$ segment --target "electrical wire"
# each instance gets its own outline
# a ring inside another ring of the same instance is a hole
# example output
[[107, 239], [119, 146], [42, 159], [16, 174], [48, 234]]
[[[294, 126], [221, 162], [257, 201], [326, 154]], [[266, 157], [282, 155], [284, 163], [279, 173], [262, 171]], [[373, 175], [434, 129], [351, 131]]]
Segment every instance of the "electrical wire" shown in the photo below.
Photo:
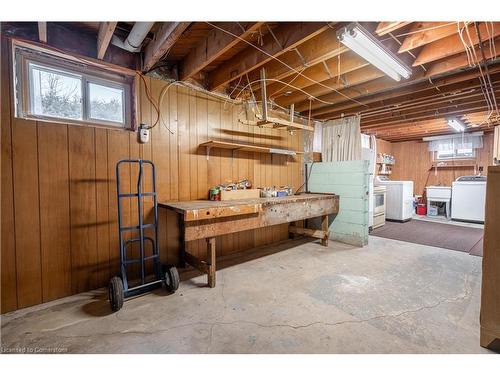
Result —
[[[350, 97], [342, 92], [322, 83], [311, 78], [305, 75], [296, 69], [273, 55], [262, 49], [256, 46], [250, 42], [243, 38], [212, 23], [207, 21], [204, 22], [209, 25], [238, 39], [251, 46], [272, 59], [277, 61], [286, 67], [290, 70], [293, 71], [313, 83], [321, 86], [332, 91], [336, 92], [347, 99], [361, 105], [366, 105]], [[302, 90], [304, 92], [309, 96], [319, 100], [319, 99]]]

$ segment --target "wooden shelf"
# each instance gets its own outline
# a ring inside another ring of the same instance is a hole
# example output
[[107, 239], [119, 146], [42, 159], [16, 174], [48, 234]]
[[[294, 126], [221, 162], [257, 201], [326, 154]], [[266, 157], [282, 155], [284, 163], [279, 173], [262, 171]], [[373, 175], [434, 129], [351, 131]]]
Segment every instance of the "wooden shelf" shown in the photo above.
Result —
[[477, 167], [477, 163], [475, 162], [470, 163], [464, 162], [463, 161], [458, 163], [450, 162], [433, 162], [429, 170], [436, 169], [434, 168], [441, 169], [464, 168], [473, 168]]
[[238, 120], [242, 123], [246, 125], [250, 125], [262, 127], [270, 127], [275, 129], [298, 130], [304, 130], [314, 132], [314, 126], [305, 125], [293, 122], [283, 119], [275, 117], [268, 117], [267, 120], [250, 121], [242, 120]]
[[210, 150], [211, 148], [215, 148], [228, 149], [234, 151], [242, 151], [264, 153], [276, 154], [292, 156], [303, 154], [303, 152], [291, 150], [277, 148], [258, 146], [229, 142], [210, 140], [212, 141], [205, 142], [198, 145], [201, 147], [206, 147], [207, 151], [207, 159], [209, 158]]

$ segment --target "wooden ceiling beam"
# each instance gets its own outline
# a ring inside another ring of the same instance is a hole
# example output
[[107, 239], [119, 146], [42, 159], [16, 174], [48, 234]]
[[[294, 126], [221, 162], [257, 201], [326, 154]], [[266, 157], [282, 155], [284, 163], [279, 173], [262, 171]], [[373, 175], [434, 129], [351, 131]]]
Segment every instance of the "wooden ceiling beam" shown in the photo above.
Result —
[[362, 84], [384, 77], [385, 75], [376, 68], [370, 65], [364, 67], [345, 74], [343, 75], [341, 80], [336, 77], [320, 82], [324, 85], [311, 85], [303, 89], [308, 93], [306, 94], [300, 91], [296, 91], [287, 96], [281, 96], [275, 100], [280, 105], [287, 106], [293, 103], [297, 103], [303, 106], [301, 107], [308, 109], [309, 103], [308, 97], [312, 96], [319, 97], [328, 93], [332, 92], [333, 89], [338, 90], [342, 90], [348, 87], [353, 87]]
[[[440, 60], [442, 61], [437, 61], [430, 66], [426, 73], [426, 76], [429, 77], [435, 76], [446, 72], [459, 69], [468, 66], [469, 62], [466, 53], [461, 53], [463, 54], [458, 54], [446, 59]], [[484, 50], [486, 59], [490, 59], [494, 58], [494, 52], [489, 47], [489, 43], [484, 45]], [[500, 38], [497, 38], [494, 43], [495, 49], [500, 50]]]
[[[464, 87], [477, 84], [477, 78], [480, 72], [476, 69], [470, 69], [466, 71], [447, 76], [434, 80], [432, 86], [427, 79], [417, 79], [402, 87], [391, 87], [391, 80], [387, 78], [388, 86], [378, 90], [375, 84], [370, 81], [367, 85], [372, 84], [372, 87], [361, 87], [360, 90], [367, 91], [375, 90], [375, 94], [369, 94], [365, 97], [353, 97], [359, 102], [367, 106], [371, 103], [398, 97], [403, 95], [431, 89], [435, 86], [442, 90], [444, 86], [456, 84], [461, 82]], [[338, 99], [334, 106], [330, 105], [329, 106], [323, 105], [313, 111], [313, 117], [319, 119], [330, 118], [332, 113], [341, 113], [346, 111], [350, 111], [357, 107], [362, 108], [364, 107], [358, 103], [354, 103], [337, 95]], [[490, 74], [500, 72], [500, 65], [490, 67]], [[382, 80], [377, 85], [383, 86]], [[378, 94], [376, 91], [381, 91]]]
[[117, 22], [101, 22], [99, 26], [98, 34], [97, 39], [97, 55], [98, 59], [103, 59], [108, 47], [112, 37], [115, 29], [117, 25]]
[[[304, 68], [310, 68], [317, 64], [321, 64], [324, 61], [331, 59], [349, 51], [346, 47], [339, 43], [336, 37], [336, 29], [332, 29], [332, 23], [329, 23], [330, 28], [320, 34], [296, 47], [297, 48], [286, 52], [279, 57], [282, 62], [277, 61], [273, 59], [264, 65], [268, 78], [278, 79], [281, 80], [297, 74], [294, 70], [300, 70]], [[248, 73], [249, 80], [252, 82], [259, 79], [259, 72], [256, 70]], [[255, 92], [259, 89], [259, 83], [252, 84]]]
[[428, 44], [457, 33], [457, 26], [456, 22], [450, 24], [450, 22], [415, 22], [409, 31], [411, 34], [407, 35], [404, 40], [397, 53], [403, 53]]
[[395, 31], [411, 23], [412, 22], [403, 22], [397, 21], [395, 22], [380, 22], [377, 27], [375, 31], [375, 32], [378, 36], [382, 36]]
[[[397, 89], [402, 83], [395, 81], [391, 78], [384, 75], [379, 78], [360, 85], [353, 86], [340, 90], [340, 92], [330, 92], [317, 98], [323, 101], [314, 100], [312, 106], [314, 113], [320, 114], [332, 111], [332, 105], [346, 101], [353, 105], [360, 105], [357, 98], [373, 94], [384, 90]], [[296, 105], [297, 111], [301, 112], [309, 108], [309, 101], [297, 104]], [[323, 102], [330, 102], [331, 104], [326, 104]]]
[[[299, 75], [295, 73], [281, 80], [298, 88], [304, 88], [315, 84], [312, 80], [320, 82], [335, 78], [341, 75], [351, 72], [369, 65], [367, 61], [361, 58], [356, 54], [352, 52], [348, 52], [340, 55], [340, 63], [338, 57], [333, 58], [326, 61], [322, 64], [317, 64], [307, 68], [301, 72], [304, 76]], [[292, 88], [279, 82], [267, 84], [267, 93], [271, 99], [276, 92], [296, 91]]]
[[473, 104], [461, 106], [460, 108], [453, 107], [444, 109], [438, 113], [434, 110], [432, 110], [426, 113], [421, 113], [417, 116], [409, 118], [399, 118], [394, 120], [381, 122], [370, 122], [365, 124], [361, 124], [362, 129], [366, 129], [373, 128], [386, 129], [398, 127], [407, 122], [423, 120], [449, 116], [454, 115], [458, 115], [465, 114], [471, 112], [483, 111], [488, 109], [486, 103], [471, 103]]
[[[331, 118], [339, 117], [342, 115], [358, 114], [356, 113], [365, 114], [384, 110], [388, 111], [394, 109], [405, 107], [440, 99], [448, 98], [447, 101], [458, 95], [464, 95], [461, 93], [467, 93], [473, 90], [478, 92], [481, 85], [479, 80], [476, 78], [471, 79], [473, 80], [467, 81], [466, 87], [464, 82], [459, 82], [441, 87], [439, 91], [434, 87], [430, 86], [423, 90], [417, 90], [391, 98], [378, 101], [367, 104], [368, 108], [359, 106], [351, 109], [345, 110], [340, 109], [330, 113]], [[500, 75], [492, 76], [492, 80], [496, 83], [500, 83]]]
[[425, 107], [406, 109], [408, 110], [399, 111], [367, 117], [361, 117], [361, 121], [363, 125], [380, 124], [386, 124], [402, 119], [411, 121], [414, 118], [418, 118], [419, 116], [433, 112], [437, 112], [450, 110], [454, 108], [458, 110], [473, 105], [487, 105], [484, 96], [477, 96], [455, 100], [453, 103], [445, 102], [430, 104]]
[[218, 68], [209, 74], [209, 88], [211, 91], [216, 90], [234, 80], [239, 78], [253, 70], [258, 68], [270, 61], [273, 57], [277, 57], [325, 31], [330, 28], [326, 22], [286, 22], [281, 25], [264, 36], [264, 45], [258, 47], [258, 49], [250, 46], [229, 60], [220, 65]]
[[152, 69], [177, 41], [184, 32], [190, 25], [190, 22], [164, 22], [154, 36], [153, 40], [149, 42], [145, 49], [144, 55], [143, 70], [146, 72]]
[[47, 22], [38, 22], [38, 37], [39, 41], [43, 43], [47, 43]]
[[[458, 34], [447, 37], [426, 45], [422, 49], [415, 60], [412, 66], [416, 66], [429, 63], [441, 59], [463, 52], [465, 49], [460, 37]], [[472, 42], [472, 45], [477, 45], [479, 41], [474, 25], [473, 24], [467, 27], [471, 38], [470, 42], [466, 31], [464, 31], [464, 38], [468, 46]], [[480, 32], [484, 39], [486, 40], [488, 33], [487, 27], [485, 23], [481, 23], [479, 26]], [[495, 26], [492, 32], [494, 38], [500, 35], [500, 23], [495, 23]]]
[[478, 88], [469, 91], [467, 90], [460, 94], [452, 95], [437, 95], [427, 99], [413, 103], [409, 103], [401, 106], [393, 106], [385, 108], [381, 108], [372, 112], [361, 113], [361, 115], [364, 119], [368, 119], [387, 114], [403, 113], [404, 111], [415, 110], [421, 108], [428, 108], [435, 105], [446, 103], [453, 104], [465, 99], [472, 100], [475, 98], [484, 98], [483, 92]]
[[247, 23], [231, 22], [217, 24], [217, 26], [228, 32], [215, 28], [202, 40], [195, 46], [191, 50], [180, 65], [179, 74], [180, 80], [185, 80], [194, 76], [210, 64], [239, 43], [243, 43], [240, 38], [245, 39], [258, 30], [265, 22], [251, 22]]

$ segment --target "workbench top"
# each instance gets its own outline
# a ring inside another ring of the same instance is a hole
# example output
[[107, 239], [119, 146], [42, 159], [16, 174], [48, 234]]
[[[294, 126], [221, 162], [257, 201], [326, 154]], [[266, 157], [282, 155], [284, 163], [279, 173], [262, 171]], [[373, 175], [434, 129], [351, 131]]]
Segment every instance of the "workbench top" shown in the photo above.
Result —
[[202, 200], [182, 201], [175, 201], [159, 202], [157, 206], [173, 210], [181, 215], [186, 222], [244, 215], [255, 215], [276, 205], [299, 204], [301, 203], [308, 204], [323, 200], [338, 200], [338, 196], [331, 194], [308, 194], [303, 194], [283, 197], [261, 198], [254, 198], [237, 200], [221, 201]]
[[267, 206], [268, 205], [291, 203], [295, 203], [303, 201], [312, 201], [326, 199], [335, 199], [336, 195], [334, 194], [316, 194], [304, 193], [304, 194], [281, 197], [261, 198], [255, 198], [236, 200], [220, 201], [202, 200], [180, 201], [167, 201], [158, 203], [159, 207], [169, 208], [180, 212], [192, 210], [201, 210], [215, 208], [232, 207], [236, 206], [253, 205]]

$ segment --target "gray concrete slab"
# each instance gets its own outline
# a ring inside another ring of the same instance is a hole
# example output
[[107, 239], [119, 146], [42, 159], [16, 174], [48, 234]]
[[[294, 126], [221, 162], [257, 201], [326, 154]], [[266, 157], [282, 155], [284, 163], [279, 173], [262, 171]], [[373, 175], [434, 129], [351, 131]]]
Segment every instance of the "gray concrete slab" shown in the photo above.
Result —
[[314, 242], [302, 239], [287, 242], [225, 259], [217, 273], [217, 288], [205, 288], [205, 276], [197, 276], [183, 281], [176, 294], [170, 295], [161, 290], [125, 302], [123, 309], [114, 314], [110, 312], [103, 290], [78, 295], [11, 313], [2, 316], [2, 351], [53, 351], [77, 353], [476, 353], [489, 352], [479, 346], [479, 315], [481, 259], [461, 252], [374, 237], [370, 237], [370, 244], [362, 249], [331, 241], [327, 249]]

